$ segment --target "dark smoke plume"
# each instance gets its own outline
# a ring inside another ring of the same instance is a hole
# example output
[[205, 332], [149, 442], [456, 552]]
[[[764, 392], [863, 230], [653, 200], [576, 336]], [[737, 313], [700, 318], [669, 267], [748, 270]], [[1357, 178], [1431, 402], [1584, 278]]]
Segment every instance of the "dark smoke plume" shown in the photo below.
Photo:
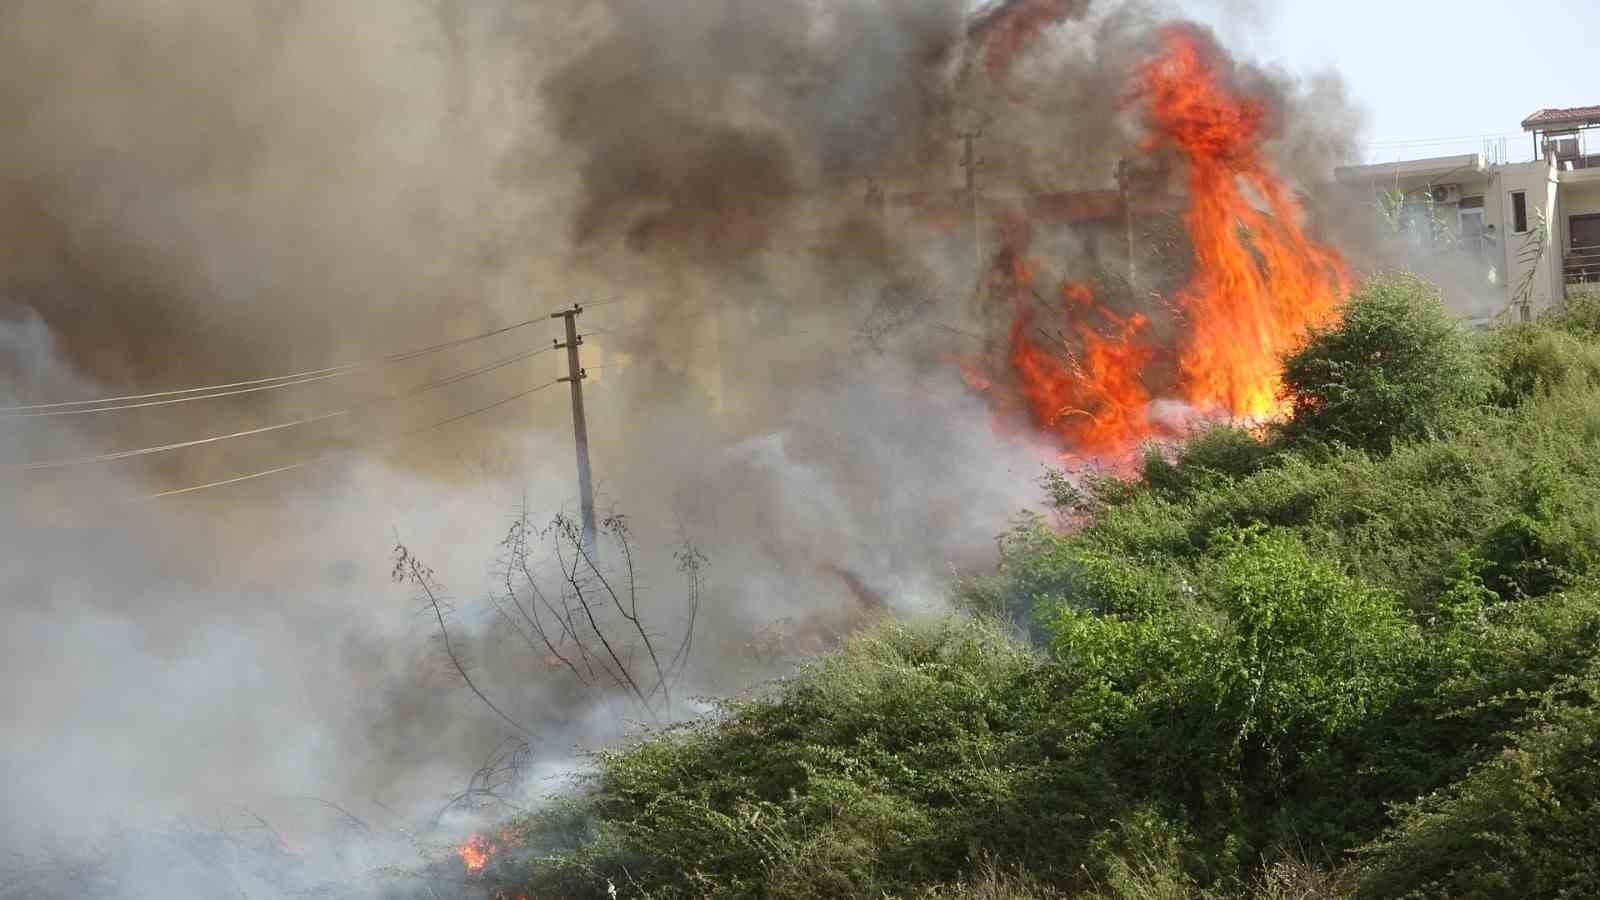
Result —
[[825, 10], [809, 5], [730, 0], [670, 6], [638, 0], [609, 0], [609, 33], [543, 82], [541, 96], [549, 107], [555, 133], [581, 153], [582, 200], [574, 224], [573, 238], [581, 245], [619, 235], [633, 251], [683, 251], [699, 257], [732, 261], [766, 247], [804, 201], [890, 168], [913, 163], [946, 136], [938, 131], [951, 102], [943, 76], [960, 33], [960, 4], [954, 0], [837, 3]]

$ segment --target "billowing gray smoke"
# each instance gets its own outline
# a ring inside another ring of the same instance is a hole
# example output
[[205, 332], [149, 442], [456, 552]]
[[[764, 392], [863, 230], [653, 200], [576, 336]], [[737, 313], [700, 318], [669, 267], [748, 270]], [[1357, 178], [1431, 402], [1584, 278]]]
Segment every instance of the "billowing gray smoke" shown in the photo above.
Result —
[[819, 192], [901, 167], [948, 144], [942, 129], [951, 105], [945, 77], [960, 30], [963, 13], [957, 0], [898, 0], [818, 6], [727, 0], [681, 5], [611, 0], [612, 30], [543, 83], [554, 133], [584, 154], [578, 173], [584, 190], [573, 234], [580, 245], [619, 235], [638, 252], [681, 251], [726, 261], [768, 247], [800, 205]]
[[[802, 630], [851, 620], [866, 596], [902, 609], [939, 607], [950, 571], [990, 565], [994, 535], [1034, 494], [1044, 452], [992, 423], [951, 360], [982, 351], [969, 333], [989, 321], [974, 299], [982, 266], [966, 228], [924, 229], [866, 202], [875, 191], [949, 198], [962, 182], [960, 133], [981, 129], [986, 203], [1001, 207], [1025, 192], [1101, 188], [1140, 136], [1123, 89], [1163, 10], [1131, 3], [1006, 2], [969, 33], [971, 8], [957, 0], [646, 2], [642, 0], [247, 0], [14, 0], [0, 13], [0, 407], [251, 379], [383, 356], [533, 318], [578, 299], [620, 298], [586, 313], [590, 421], [602, 504], [632, 516], [661, 629], [672, 627], [680, 583], [667, 551], [686, 535], [712, 558], [692, 689], [735, 690], [750, 670], [731, 659], [750, 636], [785, 618]], [[331, 799], [378, 822], [408, 823], [458, 785], [504, 734], [441, 663], [414, 597], [388, 579], [397, 534], [451, 585], [458, 627], [482, 682], [536, 733], [545, 760], [617, 735], [617, 719], [499, 637], [478, 603], [508, 522], [522, 504], [550, 513], [573, 504], [571, 430], [563, 387], [397, 444], [375, 444], [556, 378], [553, 353], [396, 404], [373, 399], [549, 343], [555, 326], [540, 324], [484, 343], [339, 380], [209, 401], [60, 419], [0, 417], [0, 467], [189, 440], [356, 406], [373, 414], [116, 463], [28, 473], [0, 468], [0, 582], [11, 618], [0, 644], [2, 847], [78, 844], [110, 821], [137, 828], [186, 815], [202, 821], [317, 821]], [[289, 465], [341, 447], [352, 452], [330, 463], [152, 504], [139, 496]], [[1280, 77], [1271, 88], [1297, 121], [1308, 101], [1343, 103], [1335, 87], [1307, 94]], [[1298, 121], [1284, 158], [1318, 168], [1318, 127]]]

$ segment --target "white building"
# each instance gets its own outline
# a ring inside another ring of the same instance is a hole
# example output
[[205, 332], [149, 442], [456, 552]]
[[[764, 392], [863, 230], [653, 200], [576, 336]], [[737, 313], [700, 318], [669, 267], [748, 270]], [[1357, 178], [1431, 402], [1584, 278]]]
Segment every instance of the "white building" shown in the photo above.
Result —
[[1600, 288], [1600, 106], [1568, 109], [1543, 109], [1521, 123], [1533, 142], [1535, 161], [1520, 163], [1492, 163], [1479, 153], [1340, 168], [1336, 173], [1338, 181], [1369, 196], [1396, 232], [1420, 246], [1459, 257], [1452, 262], [1477, 269], [1489, 308], [1474, 311], [1473, 318], [1507, 315], [1524, 320], [1563, 302], [1575, 287], [1591, 283]]

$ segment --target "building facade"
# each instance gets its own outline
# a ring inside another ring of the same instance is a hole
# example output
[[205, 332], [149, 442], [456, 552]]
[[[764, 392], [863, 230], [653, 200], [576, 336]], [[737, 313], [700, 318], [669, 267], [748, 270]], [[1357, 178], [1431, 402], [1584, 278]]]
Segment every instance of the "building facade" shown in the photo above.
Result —
[[1338, 168], [1337, 181], [1369, 200], [1396, 236], [1472, 270], [1484, 303], [1463, 314], [1470, 319], [1503, 318], [1528, 319], [1563, 303], [1574, 291], [1600, 289], [1600, 107], [1540, 110], [1522, 122], [1535, 148], [1535, 160], [1521, 163], [1491, 163], [1480, 153]]

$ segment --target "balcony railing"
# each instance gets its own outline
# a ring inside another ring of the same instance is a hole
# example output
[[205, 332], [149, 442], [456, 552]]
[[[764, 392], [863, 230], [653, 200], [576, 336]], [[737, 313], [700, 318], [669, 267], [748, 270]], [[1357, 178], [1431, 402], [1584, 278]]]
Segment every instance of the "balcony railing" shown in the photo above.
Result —
[[1600, 246], [1576, 248], [1566, 256], [1564, 265], [1565, 279], [1568, 284], [1579, 284], [1600, 283]]
[[1557, 169], [1564, 171], [1572, 171], [1592, 169], [1600, 169], [1600, 155], [1585, 155], [1563, 156], [1557, 158]]

